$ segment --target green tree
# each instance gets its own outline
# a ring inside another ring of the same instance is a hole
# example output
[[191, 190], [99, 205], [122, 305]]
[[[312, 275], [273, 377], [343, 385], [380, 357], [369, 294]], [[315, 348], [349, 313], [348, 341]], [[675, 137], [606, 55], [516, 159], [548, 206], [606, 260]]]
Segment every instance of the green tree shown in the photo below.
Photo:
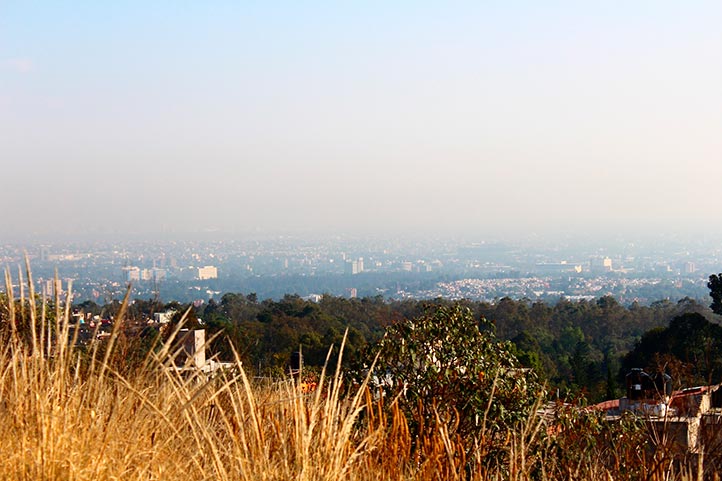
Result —
[[538, 376], [543, 379], [546, 378], [546, 370], [542, 358], [543, 357], [542, 350], [536, 337], [526, 331], [523, 331], [512, 340], [514, 348], [514, 354], [520, 362], [522, 366], [533, 369]]
[[644, 334], [633, 350], [626, 355], [623, 362], [625, 372], [634, 367], [646, 368], [652, 371], [666, 370], [680, 383], [690, 385], [719, 382], [722, 378], [722, 326], [710, 322], [699, 313], [686, 313], [673, 319], [667, 328], [659, 328], [653, 329]]
[[[399, 322], [389, 327], [384, 337], [377, 345], [378, 360], [375, 370], [375, 377], [387, 399], [398, 399], [408, 418], [412, 430], [432, 426], [440, 420], [453, 427], [455, 433], [472, 444], [481, 442], [488, 443], [491, 449], [498, 440], [496, 436], [525, 418], [543, 391], [532, 371], [523, 369], [512, 352], [512, 344], [497, 339], [490, 328], [481, 330], [470, 309], [457, 304], [429, 307], [421, 317]], [[483, 442], [478, 435], [483, 432]], [[486, 326], [486, 321], [482, 318], [481, 323]]]
[[718, 274], [713, 274], [709, 276], [709, 281], [707, 285], [710, 290], [710, 295], [713, 301], [710, 307], [715, 314], [722, 314], [722, 273]]

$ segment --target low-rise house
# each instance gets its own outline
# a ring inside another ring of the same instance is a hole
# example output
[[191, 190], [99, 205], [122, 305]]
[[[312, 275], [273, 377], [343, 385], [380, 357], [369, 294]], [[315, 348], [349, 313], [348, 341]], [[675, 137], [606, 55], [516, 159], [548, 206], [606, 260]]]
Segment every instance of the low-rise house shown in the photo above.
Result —
[[706, 455], [722, 456], [722, 388], [722, 384], [694, 387], [677, 391], [671, 391], [671, 378], [664, 374], [650, 375], [638, 368], [627, 374], [627, 395], [621, 399], [609, 400], [595, 405], [591, 408], [603, 411], [608, 421], [614, 421], [624, 414], [631, 412], [643, 417], [649, 429], [652, 447], [665, 450], [677, 458], [696, 458], [698, 465], [702, 465]]

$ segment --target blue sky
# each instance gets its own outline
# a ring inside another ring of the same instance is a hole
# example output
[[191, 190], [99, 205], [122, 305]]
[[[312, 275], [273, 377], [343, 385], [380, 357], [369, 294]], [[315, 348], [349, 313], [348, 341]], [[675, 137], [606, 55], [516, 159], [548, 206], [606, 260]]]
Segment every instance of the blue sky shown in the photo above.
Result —
[[722, 177], [722, 56], [722, 4], [716, 2], [19, 2], [0, 2], [0, 165], [4, 171], [0, 202], [9, 207], [0, 236], [64, 233], [82, 230], [115, 235], [130, 232], [217, 230], [313, 230], [330, 233], [419, 234], [436, 231], [484, 236], [585, 231], [665, 232], [720, 230], [719, 216], [710, 207]]

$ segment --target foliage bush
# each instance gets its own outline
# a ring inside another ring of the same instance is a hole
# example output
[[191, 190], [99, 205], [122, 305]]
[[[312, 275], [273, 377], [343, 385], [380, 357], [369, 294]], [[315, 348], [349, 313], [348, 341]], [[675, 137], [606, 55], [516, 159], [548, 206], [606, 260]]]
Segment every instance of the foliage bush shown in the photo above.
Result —
[[390, 326], [375, 350], [377, 357], [374, 373], [377, 387], [386, 400], [397, 400], [408, 417], [411, 430], [418, 433], [431, 426], [440, 423], [453, 427], [451, 434], [466, 440], [469, 446], [483, 444], [491, 450], [500, 443], [502, 434], [527, 419], [543, 392], [533, 372], [522, 368], [512, 352], [510, 343], [497, 340], [488, 322], [480, 320], [485, 329], [481, 330], [471, 311], [461, 304], [430, 306], [422, 316], [409, 320], [404, 320]]

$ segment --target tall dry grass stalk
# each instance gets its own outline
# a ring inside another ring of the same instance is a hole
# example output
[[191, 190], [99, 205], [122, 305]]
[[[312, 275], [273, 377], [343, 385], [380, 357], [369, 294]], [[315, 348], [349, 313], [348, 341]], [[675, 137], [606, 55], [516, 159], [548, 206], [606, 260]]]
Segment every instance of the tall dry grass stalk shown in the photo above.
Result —
[[[173, 368], [179, 353], [173, 340], [179, 333], [180, 325], [164, 343], [156, 345], [139, 365], [129, 368], [125, 363], [129, 347], [122, 331], [128, 296], [124, 299], [110, 338], [79, 347], [77, 329], [70, 324], [71, 285], [66, 287], [68, 298], [63, 302], [58, 281], [54, 292], [38, 296], [34, 289], [30, 266], [26, 265], [25, 273], [19, 270], [16, 290], [9, 270], [5, 271], [6, 293], [0, 329], [5, 344], [0, 353], [0, 480], [309, 480], [352, 480], [367, 481], [483, 479], [571, 479], [572, 472], [551, 458], [546, 472], [544, 455], [553, 456], [552, 446], [541, 441], [545, 427], [534, 413], [518, 430], [507, 434], [505, 463], [488, 470], [483, 448], [468, 451], [468, 443], [456, 436], [453, 426], [438, 418], [413, 437], [398, 402], [373, 395], [366, 384], [351, 386], [343, 383], [340, 354], [334, 373], [322, 372], [316, 391], [307, 395], [294, 377], [265, 384], [249, 379], [238, 357], [233, 367], [209, 378], [197, 371]], [[587, 479], [614, 479], [610, 472], [592, 462], [576, 472]]]
[[340, 360], [333, 375], [322, 374], [316, 393], [307, 396], [293, 378], [264, 386], [256, 385], [248, 378], [239, 359], [232, 368], [210, 379], [198, 371], [175, 369], [174, 332], [164, 344], [156, 346], [137, 369], [121, 371], [116, 367], [124, 317], [127, 295], [108, 340], [93, 342], [85, 348], [76, 348], [77, 332], [70, 322], [69, 300], [63, 304], [57, 288], [53, 300], [39, 299], [34, 290], [30, 266], [17, 277], [20, 294], [16, 300], [11, 274], [6, 270], [6, 345], [0, 353], [0, 442], [3, 460], [0, 464], [0, 479], [146, 480], [197, 479], [239, 480], [286, 479], [311, 480], [368, 479], [356, 469], [358, 460], [375, 449], [357, 427], [364, 406], [365, 386], [360, 386], [349, 396], [341, 378]]

